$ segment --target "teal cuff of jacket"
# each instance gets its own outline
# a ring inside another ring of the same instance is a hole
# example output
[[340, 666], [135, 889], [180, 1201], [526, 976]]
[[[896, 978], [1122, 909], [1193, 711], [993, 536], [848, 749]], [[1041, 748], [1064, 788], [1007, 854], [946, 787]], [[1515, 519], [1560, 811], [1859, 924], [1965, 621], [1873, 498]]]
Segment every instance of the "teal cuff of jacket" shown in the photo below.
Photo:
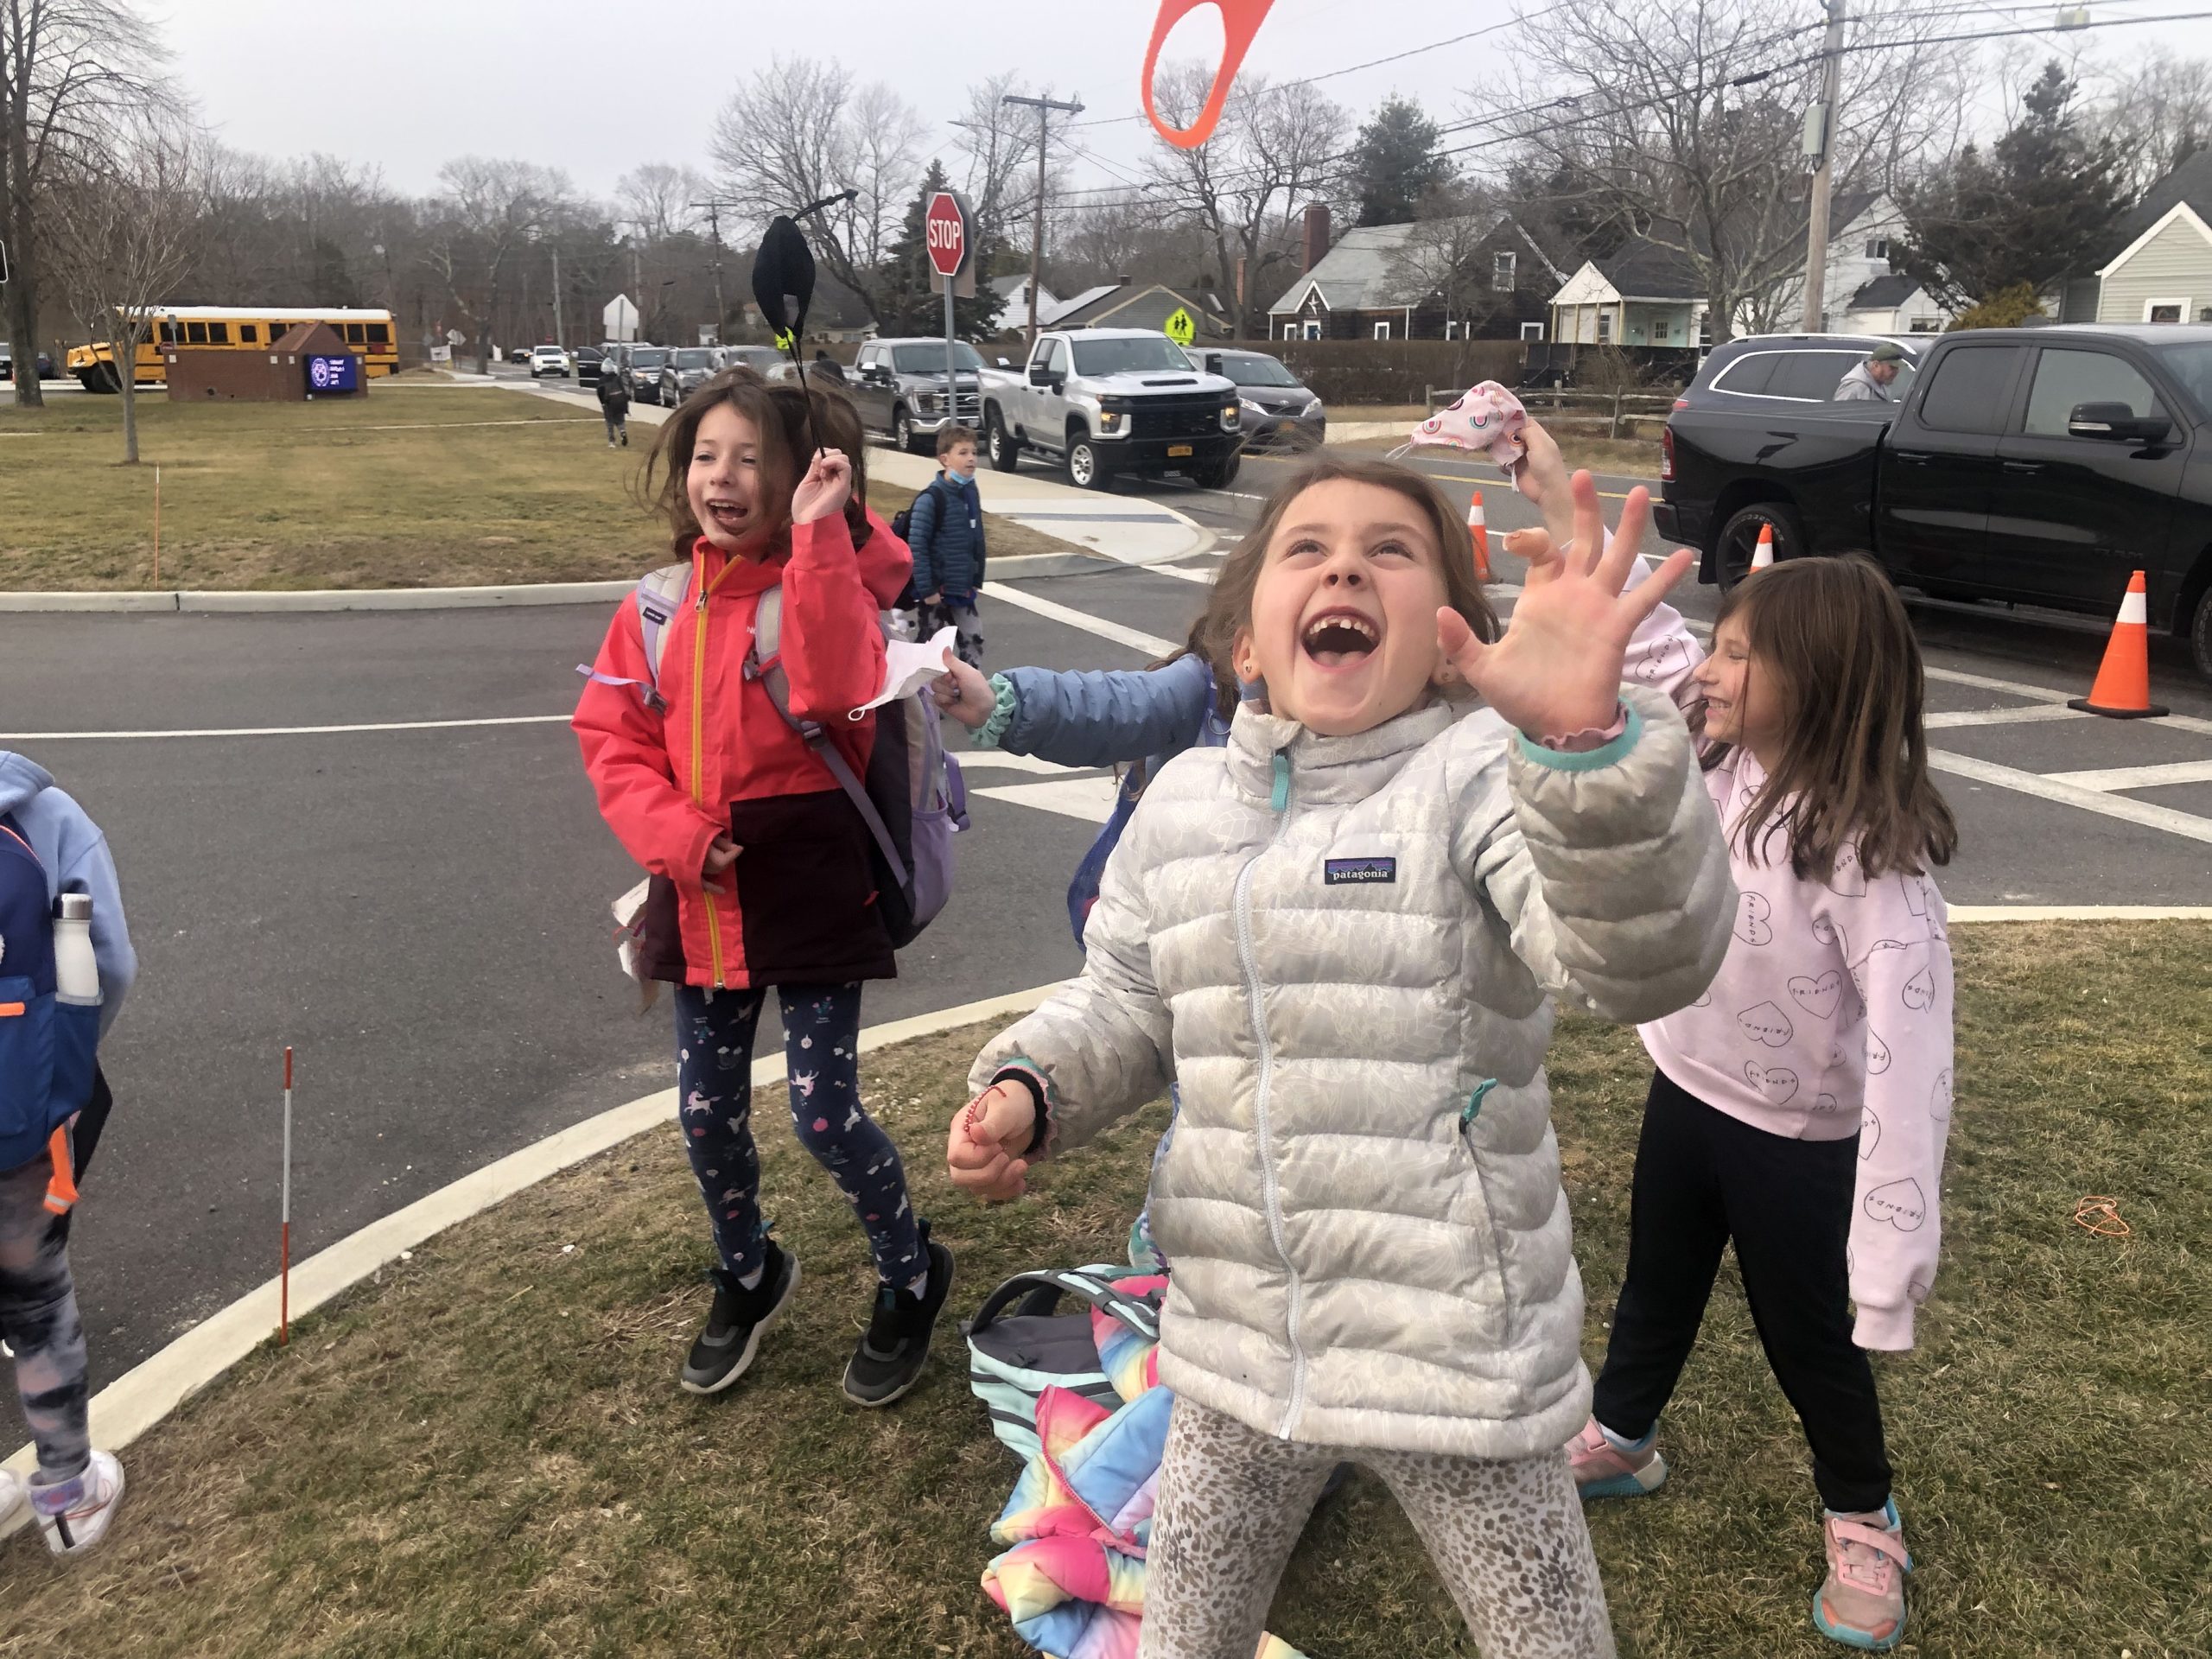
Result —
[[1621, 705], [1625, 716], [1624, 728], [1618, 735], [1599, 748], [1578, 753], [1552, 750], [1534, 741], [1525, 733], [1516, 733], [1516, 741], [1525, 760], [1560, 771], [1585, 772], [1599, 770], [1618, 763], [1636, 747], [1643, 730], [1643, 719], [1635, 707], [1624, 702]]
[[989, 678], [995, 698], [994, 711], [983, 725], [970, 734], [970, 746], [978, 748], [996, 748], [1010, 726], [1019, 708], [1019, 696], [1012, 683], [1004, 673], [995, 673]]

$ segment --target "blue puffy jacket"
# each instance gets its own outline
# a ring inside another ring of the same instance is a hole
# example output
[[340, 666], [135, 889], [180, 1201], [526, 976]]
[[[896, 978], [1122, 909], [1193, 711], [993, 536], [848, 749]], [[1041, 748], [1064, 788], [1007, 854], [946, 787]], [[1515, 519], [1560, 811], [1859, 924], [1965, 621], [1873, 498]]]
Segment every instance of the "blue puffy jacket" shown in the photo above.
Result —
[[137, 961], [129, 936], [116, 868], [104, 835], [75, 799], [57, 787], [48, 770], [21, 754], [0, 750], [0, 812], [12, 815], [47, 874], [49, 903], [64, 893], [85, 893], [94, 900], [91, 928], [102, 995], [100, 1028], [103, 1036], [116, 1018], [137, 976]]
[[911, 510], [907, 541], [913, 557], [912, 592], [918, 599], [939, 593], [949, 598], [970, 599], [982, 581], [986, 550], [980, 495], [974, 480], [942, 473], [914, 499]]
[[1187, 654], [1158, 670], [1077, 672], [1023, 667], [992, 676], [999, 710], [977, 736], [978, 744], [1077, 767], [1128, 765], [1111, 816], [1077, 868], [1067, 895], [1070, 918], [1078, 944], [1106, 863], [1147, 782], [1173, 756], [1190, 747], [1224, 746], [1230, 726], [1217, 715], [1216, 679], [1205, 658]]

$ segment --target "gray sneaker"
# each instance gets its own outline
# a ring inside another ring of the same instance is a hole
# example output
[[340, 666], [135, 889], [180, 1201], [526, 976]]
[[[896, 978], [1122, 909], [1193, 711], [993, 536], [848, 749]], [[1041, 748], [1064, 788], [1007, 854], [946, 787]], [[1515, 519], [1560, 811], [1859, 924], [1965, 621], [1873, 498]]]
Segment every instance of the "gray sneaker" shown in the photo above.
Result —
[[766, 1242], [762, 1278], [757, 1287], [748, 1290], [724, 1268], [712, 1270], [717, 1288], [709, 1318], [691, 1347], [679, 1379], [683, 1389], [699, 1395], [716, 1393], [737, 1381], [753, 1363], [762, 1335], [781, 1318], [798, 1283], [799, 1271], [797, 1259], [769, 1238]]

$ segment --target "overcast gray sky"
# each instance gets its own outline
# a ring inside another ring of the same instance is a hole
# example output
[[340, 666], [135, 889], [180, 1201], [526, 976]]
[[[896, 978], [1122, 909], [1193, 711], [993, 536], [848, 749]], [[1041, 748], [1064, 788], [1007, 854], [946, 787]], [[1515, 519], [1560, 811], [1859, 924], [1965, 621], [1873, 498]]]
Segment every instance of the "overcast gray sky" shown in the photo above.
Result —
[[[519, 157], [563, 168], [582, 189], [606, 197], [620, 174], [648, 160], [709, 166], [705, 143], [714, 114], [735, 84], [777, 53], [839, 59], [863, 79], [893, 82], [933, 124], [933, 145], [950, 156], [946, 122], [975, 79], [1014, 67], [1059, 96], [1080, 93], [1091, 123], [1076, 136], [1099, 160], [1077, 157], [1072, 181], [1080, 187], [1115, 182], [1108, 165], [1130, 172], [1149, 138], [1138, 104], [1138, 78], [1157, 5], [1151, 0], [1011, 0], [1010, 4], [931, 3], [929, 0], [168, 0], [166, 35], [181, 76], [229, 145], [277, 158], [319, 150], [378, 167], [395, 188], [426, 194], [442, 162], [465, 153]], [[1247, 60], [1247, 67], [1284, 79], [1314, 76], [1511, 18], [1513, 0], [1277, 0]], [[1461, 113], [1462, 93], [1478, 82], [1511, 84], [1513, 28], [1324, 81], [1324, 90], [1357, 115], [1395, 90], [1419, 98], [1440, 120]], [[2183, 54], [2212, 54], [2212, 21], [2063, 36], [2066, 48], [2090, 42], [2114, 60], [2158, 43]], [[1218, 54], [1219, 16], [1208, 5], [1179, 25], [1166, 55]], [[2095, 17], [2212, 11], [2212, 0], [2092, 0]], [[1959, 19], [1961, 29], [2015, 27], [2048, 16], [1993, 0]], [[619, 115], [599, 107], [607, 78], [618, 77], [629, 101]], [[338, 74], [321, 73], [312, 46], [326, 51]], [[1958, 0], [1908, 0], [1918, 10]]]

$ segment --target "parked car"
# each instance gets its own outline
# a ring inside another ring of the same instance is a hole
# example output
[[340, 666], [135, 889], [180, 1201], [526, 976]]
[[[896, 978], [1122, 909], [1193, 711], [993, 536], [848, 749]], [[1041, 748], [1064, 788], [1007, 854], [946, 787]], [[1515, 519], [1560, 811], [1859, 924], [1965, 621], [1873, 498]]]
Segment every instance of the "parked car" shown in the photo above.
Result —
[[952, 348], [957, 373], [957, 407], [949, 412], [946, 401], [947, 347], [944, 338], [912, 337], [872, 340], [861, 346], [845, 386], [866, 426], [888, 435], [896, 447], [912, 453], [929, 449], [935, 435], [951, 420], [981, 431], [982, 359], [971, 345], [957, 341]]
[[1238, 387], [1246, 450], [1277, 446], [1298, 451], [1311, 450], [1325, 442], [1326, 420], [1322, 401], [1276, 357], [1259, 352], [1193, 347], [1184, 348], [1194, 368], [1230, 378]]
[[595, 387], [601, 373], [604, 359], [603, 353], [597, 348], [584, 346], [577, 348], [575, 353], [575, 375], [580, 385]]
[[724, 365], [720, 360], [721, 348], [709, 346], [677, 347], [668, 351], [659, 373], [658, 391], [654, 401], [673, 406]]
[[1012, 473], [1026, 453], [1060, 463], [1077, 487], [1103, 489], [1117, 472], [1151, 476], [1178, 471], [1205, 488], [1224, 488], [1236, 475], [1243, 441], [1238, 389], [1229, 378], [1199, 372], [1164, 333], [1131, 329], [1082, 329], [1040, 333], [1023, 369], [985, 369], [982, 374], [985, 446], [995, 469]]
[[625, 366], [633, 399], [640, 402], [659, 404], [660, 372], [666, 365], [669, 348], [636, 343], [629, 347]]
[[550, 374], [569, 378], [571, 372], [569, 359], [565, 349], [556, 345], [541, 345], [532, 348], [528, 358], [530, 372], [534, 380]]
[[1912, 360], [1891, 385], [1900, 402], [1830, 402], [1835, 383], [1878, 341], [1850, 336], [1763, 336], [1715, 349], [1672, 413], [1663, 438], [1659, 533], [1702, 550], [1701, 579], [1730, 586], [1746, 570], [1762, 525], [1771, 529], [1777, 556], [1869, 550], [1898, 582], [1943, 599], [2026, 603], [2112, 616], [2134, 569], [2145, 571], [2150, 625], [2190, 639], [2198, 669], [2212, 678], [2212, 327], [2066, 325], [1897, 339]]
[[[12, 346], [8, 341], [0, 340], [0, 379], [11, 379], [14, 372]], [[36, 374], [41, 380], [56, 378], [54, 360], [50, 353], [41, 351], [36, 356]]]

